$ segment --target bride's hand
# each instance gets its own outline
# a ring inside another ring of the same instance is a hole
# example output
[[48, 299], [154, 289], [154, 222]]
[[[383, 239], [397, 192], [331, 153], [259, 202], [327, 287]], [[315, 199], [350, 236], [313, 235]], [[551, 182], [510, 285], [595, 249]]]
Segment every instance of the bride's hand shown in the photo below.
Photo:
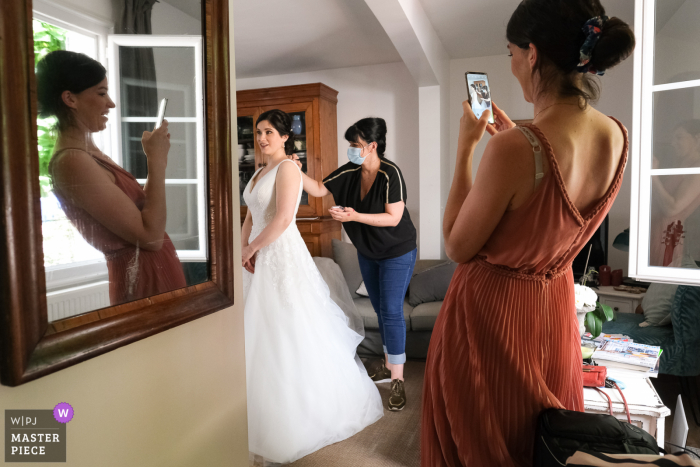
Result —
[[[256, 252], [254, 250], [250, 245], [246, 245], [246, 246], [242, 248], [242, 261], [243, 267], [247, 270], [252, 273], [254, 271], [251, 271], [248, 267], [249, 261], [250, 263], [251, 258], [253, 258]], [[254, 261], [252, 267], [254, 270]]]
[[249, 272], [254, 275], [255, 269], [255, 265], [257, 253], [257, 251], [250, 259], [248, 262], [244, 264], [244, 268]]
[[486, 129], [492, 136], [499, 132], [507, 130], [512, 128], [516, 126], [507, 115], [507, 114], [496, 105], [494, 101], [492, 104], [494, 115], [494, 124], [488, 124]]

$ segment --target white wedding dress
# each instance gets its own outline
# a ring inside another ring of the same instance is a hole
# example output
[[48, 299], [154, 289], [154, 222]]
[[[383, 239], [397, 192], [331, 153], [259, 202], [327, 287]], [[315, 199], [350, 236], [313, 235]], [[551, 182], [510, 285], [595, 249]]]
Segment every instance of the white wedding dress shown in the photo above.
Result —
[[[249, 450], [275, 464], [292, 462], [323, 447], [350, 437], [382, 417], [383, 407], [379, 393], [356, 354], [356, 349], [363, 337], [348, 326], [349, 319], [330, 297], [329, 290], [310, 255], [296, 225], [294, 221], [275, 241], [257, 252], [254, 275], [243, 269]], [[256, 238], [276, 214], [276, 174], [283, 161], [255, 183], [251, 191], [249, 183], [242, 195], [252, 215], [253, 225], [249, 242]], [[294, 215], [298, 209], [303, 186], [301, 181]]]

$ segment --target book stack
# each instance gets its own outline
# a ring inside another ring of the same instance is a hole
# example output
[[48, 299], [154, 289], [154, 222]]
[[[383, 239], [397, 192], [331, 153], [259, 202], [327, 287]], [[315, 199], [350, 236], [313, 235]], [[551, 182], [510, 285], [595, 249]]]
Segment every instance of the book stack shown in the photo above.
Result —
[[636, 343], [627, 337], [623, 336], [607, 337], [601, 336], [600, 340], [594, 340], [597, 348], [593, 353], [592, 359], [599, 365], [631, 372], [636, 376], [649, 377], [657, 377], [659, 362], [662, 351], [660, 347]]

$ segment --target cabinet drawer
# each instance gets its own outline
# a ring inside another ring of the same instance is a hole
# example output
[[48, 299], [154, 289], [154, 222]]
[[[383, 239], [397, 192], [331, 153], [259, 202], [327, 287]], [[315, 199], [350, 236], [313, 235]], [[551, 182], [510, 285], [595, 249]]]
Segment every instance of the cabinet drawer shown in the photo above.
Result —
[[628, 313], [634, 313], [632, 302], [627, 300], [621, 300], [599, 297], [600, 302], [609, 306], [612, 307], [615, 312]]

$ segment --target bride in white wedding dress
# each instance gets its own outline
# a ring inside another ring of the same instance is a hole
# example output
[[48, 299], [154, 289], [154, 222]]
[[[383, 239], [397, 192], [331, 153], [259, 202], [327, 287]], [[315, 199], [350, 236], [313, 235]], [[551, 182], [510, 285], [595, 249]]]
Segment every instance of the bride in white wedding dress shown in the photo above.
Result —
[[291, 147], [291, 119], [286, 113], [275, 109], [262, 114], [256, 123], [256, 138], [269, 163], [253, 175], [242, 195], [249, 209], [242, 230], [242, 244], [247, 392], [249, 450], [269, 462], [289, 463], [323, 447], [350, 437], [382, 417], [383, 409], [379, 393], [356, 354], [356, 348], [364, 337], [348, 327], [348, 318], [330, 297], [329, 290], [310, 255], [295, 222], [303, 187], [300, 170], [285, 154], [285, 142]]

